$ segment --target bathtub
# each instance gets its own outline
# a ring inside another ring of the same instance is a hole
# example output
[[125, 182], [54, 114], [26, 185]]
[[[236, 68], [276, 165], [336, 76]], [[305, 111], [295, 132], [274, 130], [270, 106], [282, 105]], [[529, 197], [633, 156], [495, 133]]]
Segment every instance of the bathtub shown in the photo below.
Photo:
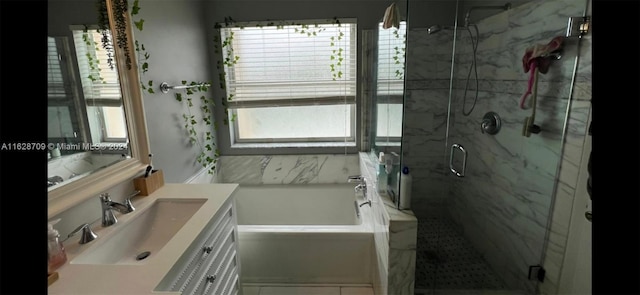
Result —
[[240, 257], [243, 284], [371, 284], [374, 250], [371, 208], [366, 204], [356, 210], [354, 202], [361, 204], [364, 200], [361, 194], [357, 195], [354, 190], [355, 184], [309, 184], [305, 185], [240, 185], [235, 194], [237, 213]]

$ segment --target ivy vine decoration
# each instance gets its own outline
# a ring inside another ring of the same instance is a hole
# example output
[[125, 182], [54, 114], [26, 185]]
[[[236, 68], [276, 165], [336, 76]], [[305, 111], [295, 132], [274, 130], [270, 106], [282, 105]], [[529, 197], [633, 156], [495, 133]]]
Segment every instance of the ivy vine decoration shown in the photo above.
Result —
[[[116, 30], [116, 43], [118, 47], [124, 49], [125, 57], [125, 62], [127, 69], [131, 69], [131, 58], [128, 49], [128, 38], [126, 34], [127, 22], [126, 16], [128, 12], [128, 0], [113, 0], [114, 19]], [[98, 0], [97, 4], [98, 10], [98, 21], [100, 29], [103, 33], [103, 47], [109, 25], [109, 21], [107, 9], [106, 0]], [[111, 57], [113, 52], [112, 50], [109, 53]], [[113, 65], [111, 62], [110, 66], [113, 70]]]
[[[137, 52], [137, 57], [139, 69], [138, 70], [141, 76], [148, 72], [149, 68], [149, 61], [150, 55], [147, 51], [143, 43], [136, 39], [134, 43], [135, 47], [135, 51]], [[142, 90], [152, 94], [156, 93], [153, 89], [154, 84], [153, 80], [149, 80], [146, 84], [146, 86], [144, 81], [140, 81], [140, 86]], [[139, 0], [135, 0], [131, 9], [131, 14], [132, 18], [139, 14], [141, 8], [139, 5]], [[134, 18], [133, 22], [138, 31], [143, 31], [144, 27], [144, 19], [141, 18], [136, 20]]]
[[[219, 85], [221, 90], [226, 90], [226, 72], [224, 66], [229, 67], [236, 65], [240, 57], [234, 54], [232, 45], [234, 37], [233, 31], [220, 42], [221, 38], [219, 29], [223, 26], [217, 23], [215, 27], [218, 31], [218, 35], [214, 36], [214, 52], [219, 55], [223, 49], [226, 53], [226, 57], [222, 61], [217, 59], [216, 64], [220, 83]], [[228, 102], [233, 100], [234, 96], [233, 94], [229, 93], [227, 97], [222, 98], [221, 102], [224, 108], [224, 112], [225, 116], [223, 120], [224, 125], [228, 125], [231, 120], [231, 122], [235, 121], [236, 115], [235, 113], [230, 120], [229, 115]], [[231, 17], [225, 17], [225, 27], [232, 25], [233, 21]], [[217, 125], [213, 126], [218, 130], [217, 129]]]
[[[95, 50], [87, 50], [86, 56], [90, 70], [89, 74], [87, 78], [94, 82], [100, 81], [102, 83], [106, 83], [105, 79], [100, 75], [101, 69], [98, 67], [99, 61], [95, 53], [95, 52], [100, 50], [99, 46], [93, 39], [88, 30], [88, 27], [85, 25], [82, 36], [83, 41], [87, 47], [87, 49], [93, 48]], [[112, 59], [108, 59], [109, 62]], [[106, 40], [109, 41], [109, 39]]]
[[[113, 58], [114, 54], [113, 47], [109, 30], [109, 21], [107, 12], [106, 1], [102, 0], [97, 2], [98, 14], [98, 31], [102, 36], [101, 40], [102, 46], [106, 51], [107, 57], [107, 63], [112, 71], [115, 67]], [[87, 29], [85, 25], [85, 33]], [[85, 42], [88, 46], [87, 40]], [[85, 37], [83, 34], [83, 40]]]
[[[229, 16], [224, 18], [224, 22], [215, 24], [214, 29], [218, 32], [214, 37], [214, 53], [224, 58], [216, 60], [216, 68], [218, 71], [219, 85], [220, 89], [226, 92], [226, 78], [227, 74], [224, 67], [230, 68], [236, 65], [240, 57], [233, 52], [233, 46], [234, 34], [232, 31], [222, 39], [220, 29], [235, 26], [235, 21]], [[338, 28], [336, 36], [329, 37], [330, 46], [334, 48], [331, 55], [329, 56], [330, 62], [329, 66], [334, 81], [342, 77], [344, 73], [338, 69], [344, 60], [344, 49], [338, 45], [345, 35], [341, 30], [341, 24], [339, 18], [335, 17], [326, 23], [332, 23], [337, 24]], [[311, 37], [317, 37], [319, 34], [327, 29], [316, 24], [303, 24], [295, 22], [290, 22], [280, 21], [276, 22], [268, 20], [264, 23], [257, 23], [255, 26], [262, 29], [266, 26], [274, 26], [278, 29], [284, 29], [285, 26], [294, 26], [294, 32]], [[229, 94], [221, 99], [224, 110], [225, 117], [223, 121], [225, 125], [236, 120], [236, 116], [235, 112], [229, 120], [228, 102], [234, 99], [234, 94]], [[241, 30], [245, 26], [238, 26]]]
[[[183, 114], [184, 126], [188, 133], [191, 144], [198, 146], [201, 152], [196, 159], [203, 167], [208, 168], [208, 174], [215, 174], [217, 160], [220, 156], [220, 151], [216, 146], [213, 131], [218, 129], [213, 117], [213, 109], [214, 103], [212, 99], [207, 98], [204, 94], [208, 89], [210, 83], [206, 82], [193, 82], [182, 81], [182, 85], [195, 86], [184, 89], [184, 92], [176, 92], [175, 95], [176, 100], [186, 104], [187, 108], [187, 112]], [[193, 101], [195, 96], [199, 96], [201, 103], [199, 109], [199, 113], [196, 113]], [[198, 133], [196, 127], [200, 124], [204, 124], [204, 126], [212, 126], [203, 133]]]
[[398, 79], [403, 79], [404, 69], [405, 69], [404, 62], [406, 54], [406, 34], [405, 34], [401, 37], [399, 33], [399, 29], [395, 28], [393, 32], [393, 36], [397, 39], [403, 38], [403, 45], [402, 47], [396, 46], [394, 47], [395, 53], [393, 57], [395, 64], [402, 64], [402, 70], [396, 70], [395, 74]]
[[330, 66], [330, 70], [334, 81], [340, 78], [342, 78], [343, 72], [336, 68], [342, 66], [342, 62], [344, 61], [343, 53], [344, 49], [342, 47], [338, 47], [336, 44], [344, 38], [344, 34], [341, 30], [341, 25], [339, 19], [333, 18], [338, 27], [338, 32], [337, 36], [330, 37], [330, 46], [335, 49], [332, 50], [332, 54], [330, 57], [331, 62]]

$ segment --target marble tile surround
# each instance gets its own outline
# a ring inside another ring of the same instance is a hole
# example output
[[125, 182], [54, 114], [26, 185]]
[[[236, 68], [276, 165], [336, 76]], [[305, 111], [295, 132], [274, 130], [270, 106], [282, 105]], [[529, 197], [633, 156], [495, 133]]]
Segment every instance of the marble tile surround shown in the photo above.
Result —
[[[217, 182], [228, 183], [253, 184], [293, 184], [316, 183], [345, 183], [350, 175], [361, 175], [365, 176], [368, 187], [376, 187], [375, 166], [366, 152], [350, 155], [298, 155], [246, 156], [222, 156], [220, 160], [218, 178]], [[417, 226], [417, 220], [410, 210], [403, 211], [395, 209], [388, 197], [379, 195], [376, 190], [372, 189], [368, 191], [374, 201], [372, 206], [374, 218], [374, 238], [377, 256], [374, 264], [373, 287], [375, 294], [413, 294], [416, 252]]]
[[[445, 142], [446, 136], [452, 40], [450, 32], [427, 35], [425, 29], [411, 29], [408, 35], [407, 66], [407, 96], [405, 104], [405, 127], [403, 137], [403, 164], [412, 167], [414, 180], [412, 208], [418, 218], [440, 216], [452, 218], [510, 286], [531, 293], [554, 294], [557, 288], [568, 229], [570, 206], [575, 189], [588, 116], [591, 111], [591, 37], [582, 38], [579, 53], [575, 40], [566, 41], [563, 59], [554, 62], [548, 73], [539, 75], [536, 121], [544, 131], [525, 139], [521, 134], [524, 117], [531, 115], [531, 108], [520, 110], [518, 103], [526, 87], [528, 76], [522, 72], [521, 59], [525, 48], [535, 43], [545, 44], [554, 36], [564, 34], [568, 17], [582, 15], [585, 5], [584, 1], [567, 0], [563, 1], [534, 1], [478, 22], [480, 34], [477, 55], [478, 74], [480, 78], [478, 103], [469, 118], [460, 114], [468, 67], [473, 57], [467, 33], [461, 30], [457, 46], [454, 88], [453, 112], [449, 142]], [[454, 178], [448, 172], [448, 145], [459, 142], [468, 150], [467, 178]], [[486, 111], [495, 111], [502, 116], [503, 128], [495, 137], [478, 132], [480, 122]], [[542, 256], [547, 270], [545, 282], [538, 285], [526, 279], [526, 266], [539, 264]], [[571, 78], [576, 53], [580, 58], [573, 93], [569, 100]], [[475, 83], [471, 83], [467, 95], [467, 111], [475, 92]], [[569, 114], [566, 132], [563, 142], [564, 117]], [[551, 213], [553, 218], [550, 227], [546, 224]], [[547, 229], [551, 233], [545, 242]]]
[[[416, 251], [417, 231], [418, 221], [411, 210], [399, 210], [387, 195], [381, 195], [375, 190], [368, 190], [373, 201], [374, 229], [374, 239], [376, 250], [378, 267], [374, 275], [374, 289], [376, 294], [414, 294]], [[368, 187], [376, 187], [377, 182], [374, 157], [368, 153], [360, 152], [360, 167], [362, 174], [366, 178]]]
[[226, 183], [255, 184], [295, 184], [318, 183], [346, 183], [349, 176], [360, 174], [358, 154], [335, 154], [329, 155], [321, 154], [319, 155], [269, 155], [247, 156], [221, 156], [219, 160], [219, 182]]

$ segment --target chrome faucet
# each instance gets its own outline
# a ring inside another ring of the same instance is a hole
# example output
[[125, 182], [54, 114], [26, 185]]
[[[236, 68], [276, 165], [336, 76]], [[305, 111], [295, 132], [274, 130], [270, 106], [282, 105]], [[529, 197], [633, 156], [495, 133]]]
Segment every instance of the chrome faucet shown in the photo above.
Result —
[[85, 223], [79, 226], [79, 227], [69, 234], [67, 238], [74, 236], [76, 234], [82, 230], [82, 234], [80, 239], [79, 244], [85, 244], [92, 241], [97, 238], [97, 236], [91, 229], [89, 223]]
[[124, 204], [112, 201], [109, 194], [107, 193], [100, 194], [100, 198], [102, 207], [102, 226], [105, 227], [110, 226], [118, 222], [113, 212], [115, 210], [121, 213], [126, 214], [134, 211], [135, 209], [130, 200], [140, 192], [136, 191], [124, 200]]
[[371, 200], [369, 200], [367, 193], [367, 188], [366, 179], [362, 176], [357, 175], [355, 176], [349, 176], [348, 178], [348, 182], [356, 182], [358, 183], [355, 188], [355, 192], [363, 191], [363, 196], [366, 201], [358, 206], [360, 206], [360, 207], [368, 203], [371, 207]]

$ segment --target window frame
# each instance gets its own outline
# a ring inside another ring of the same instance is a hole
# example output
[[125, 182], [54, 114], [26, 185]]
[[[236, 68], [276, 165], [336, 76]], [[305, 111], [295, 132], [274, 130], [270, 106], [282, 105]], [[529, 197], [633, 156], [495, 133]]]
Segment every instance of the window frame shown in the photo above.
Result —
[[[376, 63], [375, 82], [372, 89], [376, 98], [374, 104], [376, 120], [375, 126], [371, 126], [372, 130], [371, 130], [374, 135], [373, 142], [375, 146], [386, 147], [396, 147], [401, 145], [402, 135], [398, 136], [379, 136], [378, 133], [377, 123], [379, 106], [381, 104], [404, 105], [405, 88], [404, 86], [406, 82], [406, 51], [407, 31], [408, 25], [407, 21], [404, 20], [399, 23], [405, 28], [404, 34], [405, 54], [402, 62], [403, 66], [402, 89], [401, 93], [396, 93], [378, 94], [379, 88], [379, 77], [378, 65], [380, 64], [379, 39], [379, 33], [382, 29], [383, 22], [378, 22], [376, 38], [376, 50], [374, 63]], [[388, 82], [384, 83], [391, 85], [397, 83]], [[393, 27], [388, 30], [390, 31], [396, 29]], [[385, 100], [379, 100], [382, 96]], [[390, 81], [393, 79], [388, 79], [384, 81]]]
[[[113, 144], [128, 144], [128, 132], [125, 122], [125, 137], [112, 137], [107, 134], [106, 127], [108, 119], [104, 108], [109, 107], [119, 107], [123, 114], [123, 118], [126, 123], [126, 111], [124, 107], [122, 92], [117, 67], [114, 66], [118, 92], [120, 93], [118, 98], [91, 98], [87, 99], [83, 82], [87, 78], [82, 76], [82, 72], [80, 68], [81, 63], [78, 61], [79, 57], [78, 48], [80, 46], [86, 47], [86, 43], [78, 44], [75, 34], [87, 31], [99, 31], [99, 26], [95, 25], [69, 25], [73, 43], [72, 47], [76, 61], [75, 63], [78, 67], [78, 72], [80, 76], [77, 83], [79, 99], [85, 111], [86, 121], [86, 129], [88, 133], [87, 140], [93, 144], [100, 146], [102, 145], [109, 146]], [[89, 107], [97, 107], [99, 112], [97, 119], [102, 127], [99, 131], [100, 142], [93, 142], [91, 128], [89, 121]], [[96, 44], [100, 47], [100, 42]], [[91, 39], [95, 42], [95, 39]]]
[[[343, 24], [348, 23], [354, 25], [351, 29], [351, 53], [355, 64], [353, 68], [353, 84], [354, 94], [349, 96], [339, 96], [303, 99], [272, 99], [268, 101], [229, 101], [225, 99], [227, 97], [226, 80], [221, 81], [221, 87], [224, 83], [222, 103], [228, 109], [222, 116], [228, 119], [238, 116], [236, 109], [266, 107], [288, 107], [322, 105], [345, 105], [349, 106], [350, 126], [350, 136], [329, 137], [315, 138], [310, 137], [304, 138], [266, 138], [240, 139], [238, 132], [237, 122], [229, 122], [227, 126], [218, 129], [218, 135], [229, 142], [221, 146], [224, 154], [242, 154], [254, 148], [256, 152], [265, 148], [270, 148], [262, 151], [276, 151], [280, 148], [301, 148], [306, 150], [316, 148], [328, 151], [332, 148], [340, 148], [347, 149], [351, 152], [357, 152], [361, 136], [359, 128], [361, 124], [360, 119], [360, 70], [361, 66], [360, 53], [361, 47], [359, 40], [360, 36], [358, 29], [357, 18], [340, 18], [339, 22]], [[335, 24], [335, 20], [320, 20], [315, 19], [282, 22], [288, 24], [297, 24], [312, 25], [318, 23]], [[241, 22], [225, 26], [219, 29], [253, 26], [258, 27], [268, 22], [254, 21], [252, 22]], [[224, 58], [224, 54], [221, 50], [216, 57], [221, 60]], [[217, 30], [218, 36], [223, 36], [222, 30]], [[233, 73], [225, 73], [221, 75], [233, 75]], [[224, 72], [224, 67], [220, 66], [220, 70]], [[221, 37], [217, 43], [223, 42]], [[220, 115], [216, 120], [220, 123]], [[270, 23], [274, 27], [276, 24]]]

